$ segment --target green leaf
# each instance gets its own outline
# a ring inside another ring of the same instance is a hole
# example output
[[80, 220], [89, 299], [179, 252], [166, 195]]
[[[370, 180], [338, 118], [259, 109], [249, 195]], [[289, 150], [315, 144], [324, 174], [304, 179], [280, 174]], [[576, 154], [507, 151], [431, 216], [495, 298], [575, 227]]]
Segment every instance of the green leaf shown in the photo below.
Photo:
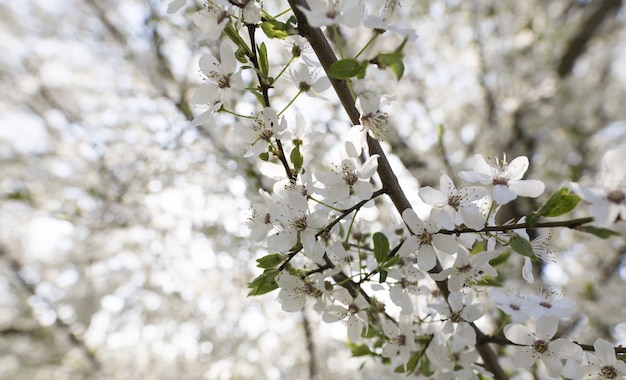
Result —
[[264, 294], [272, 291], [278, 288], [275, 278], [280, 272], [278, 269], [266, 269], [263, 273], [253, 280], [247, 287], [252, 289], [248, 294], [248, 296], [255, 296]]
[[284, 255], [277, 253], [273, 253], [275, 254], [270, 254], [256, 260], [257, 262], [257, 267], [265, 269], [273, 268], [279, 265], [283, 261], [284, 257]]
[[578, 204], [581, 198], [577, 195], [569, 192], [569, 189], [565, 188], [561, 188], [552, 194], [544, 204], [539, 209], [536, 213], [538, 216], [555, 217], [565, 214], [573, 210]]
[[604, 239], [608, 238], [612, 236], [620, 236], [620, 233], [610, 229], [592, 226], [582, 226], [578, 228], [578, 230], [594, 235], [603, 239]]
[[259, 48], [258, 51], [259, 52], [258, 57], [259, 69], [261, 76], [261, 77], [266, 79], [268, 78], [269, 70], [269, 65], [267, 53], [267, 48], [265, 44], [266, 43], [262, 43]]
[[381, 283], [385, 282], [387, 277], [388, 273], [386, 270], [382, 269], [379, 272], [379, 283]]
[[281, 39], [286, 39], [289, 35], [288, 30], [290, 29], [288, 25], [277, 20], [273, 19], [268, 19], [261, 23], [261, 28], [267, 37], [271, 39], [276, 38]]
[[516, 233], [512, 233], [512, 237], [509, 242], [509, 244], [513, 250], [522, 255], [537, 260], [536, 256], [529, 241], [523, 238]]
[[389, 268], [394, 266], [399, 263], [400, 259], [401, 258], [397, 255], [394, 256], [390, 258], [380, 265], [380, 268]]
[[378, 263], [382, 263], [386, 258], [389, 251], [389, 242], [387, 238], [384, 234], [380, 232], [375, 232], [372, 238], [374, 246], [374, 254], [375, 258]]
[[263, 161], [268, 161], [269, 159], [269, 154], [268, 152], [264, 152], [259, 154], [259, 159]]
[[526, 215], [525, 222], [531, 227], [535, 226], [537, 222], [538, 222], [540, 218], [537, 214], [537, 213], [533, 211]]
[[372, 352], [368, 346], [369, 345], [363, 344], [358, 344], [351, 342], [347, 342], [348, 347], [351, 351], [353, 357], [363, 356], [372, 354]]
[[328, 70], [328, 74], [331, 78], [344, 80], [353, 77], [360, 75], [363, 71], [361, 63], [355, 59], [350, 58], [346, 59], [339, 60], [333, 63]]
[[508, 250], [503, 252], [496, 257], [489, 261], [490, 266], [496, 267], [503, 264], [508, 261], [508, 260], [511, 255], [511, 251]]
[[294, 166], [295, 172], [298, 173], [302, 167], [303, 163], [303, 156], [300, 151], [299, 146], [300, 145], [296, 145], [293, 149], [290, 154], [290, 160]]
[[398, 81], [402, 78], [404, 71], [404, 65], [402, 61], [397, 61], [399, 62], [395, 62], [389, 66], [391, 70], [395, 75]]
[[[241, 52], [245, 56], [249, 57], [253, 55], [245, 40], [240, 36], [238, 30], [230, 23], [225, 27], [224, 32], [234, 43]], [[238, 59], [239, 61], [239, 56]], [[244, 63], [246, 62], [241, 62]]]

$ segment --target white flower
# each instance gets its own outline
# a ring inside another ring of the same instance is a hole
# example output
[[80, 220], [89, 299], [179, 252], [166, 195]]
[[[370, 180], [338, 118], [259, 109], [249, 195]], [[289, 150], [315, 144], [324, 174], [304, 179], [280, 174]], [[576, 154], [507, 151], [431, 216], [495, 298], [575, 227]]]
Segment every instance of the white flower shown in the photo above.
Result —
[[501, 310], [511, 317], [512, 323], [522, 323], [529, 319], [528, 308], [528, 299], [517, 292], [509, 292], [506, 294], [499, 289], [491, 287], [488, 292], [492, 299]]
[[332, 294], [335, 299], [344, 305], [336, 305], [329, 306], [322, 316], [324, 322], [330, 323], [347, 318], [348, 334], [349, 339], [354, 342], [359, 339], [363, 330], [368, 325], [368, 319], [366, 309], [370, 306], [360, 293], [356, 297], [352, 297], [345, 288], [339, 287]]
[[[200, 105], [208, 105], [210, 109], [206, 112], [213, 112], [219, 109], [224, 102], [230, 99], [232, 90], [243, 90], [245, 87], [240, 71], [237, 71], [237, 62], [231, 44], [224, 40], [220, 46], [220, 54], [221, 62], [215, 57], [208, 54], [203, 54], [199, 61], [199, 66], [206, 79], [193, 96], [190, 102]], [[193, 120], [193, 125], [198, 125], [203, 124], [205, 115], [201, 115]]]
[[396, 305], [402, 307], [402, 313], [409, 315], [413, 313], [413, 304], [411, 300], [410, 294], [419, 295], [429, 294], [431, 290], [426, 286], [417, 284], [419, 281], [424, 279], [424, 275], [419, 269], [414, 266], [409, 264], [402, 265], [401, 269], [393, 268], [388, 269], [389, 277], [399, 280], [396, 284], [392, 285], [389, 291], [390, 298]]
[[[536, 257], [545, 262], [554, 262], [556, 261], [554, 253], [550, 247], [550, 235], [541, 235], [531, 241], [530, 242], [531, 246]], [[532, 260], [526, 256], [524, 258], [524, 263], [522, 271], [522, 276], [527, 282], [532, 283], [534, 282], [534, 277], [532, 265]], [[528, 236], [524, 230], [517, 230], [518, 234], [524, 236], [528, 239]]]
[[271, 195], [262, 189], [259, 189], [259, 193], [263, 201], [262, 203], [253, 203], [251, 215], [249, 219], [249, 223], [251, 230], [251, 237], [256, 241], [266, 237], [268, 232], [273, 228], [273, 221], [271, 213], [275, 200]]
[[590, 211], [598, 224], [606, 226], [616, 222], [618, 219], [622, 220], [626, 220], [626, 149], [614, 149], [606, 152], [602, 159], [600, 175], [598, 179], [600, 186], [595, 186], [590, 188], [586, 188], [577, 183], [571, 183], [570, 187], [576, 192], [585, 200], [591, 203]]
[[402, 217], [405, 223], [412, 233], [412, 235], [408, 237], [400, 248], [398, 254], [403, 258], [407, 258], [417, 251], [417, 263], [419, 268], [425, 271], [432, 269], [436, 264], [437, 261], [436, 250], [442, 252], [450, 254], [454, 253], [458, 248], [458, 244], [452, 236], [440, 234], [435, 234], [438, 230], [438, 226], [432, 223], [426, 223], [419, 218], [413, 209], [407, 209], [402, 212]]
[[475, 372], [486, 374], [480, 367], [474, 364], [477, 360], [479, 356], [478, 352], [474, 349], [474, 344], [468, 344], [467, 342], [475, 341], [475, 330], [468, 324], [458, 325], [457, 331], [449, 337], [448, 334], [439, 334], [434, 337], [434, 341], [429, 344], [426, 351], [427, 357], [432, 361], [431, 368], [436, 369], [436, 378], [445, 380], [468, 379], [479, 379]]
[[539, 289], [538, 295], [530, 295], [527, 304], [529, 314], [537, 318], [545, 315], [554, 316], [558, 318], [565, 318], [572, 315], [576, 302], [568, 298], [563, 298], [561, 294], [553, 290], [540, 289]]
[[[285, 131], [287, 127], [284, 118], [279, 121], [276, 113], [271, 107], [267, 107], [260, 111], [250, 126], [237, 126], [240, 137], [246, 142], [250, 144], [250, 147], [243, 157], [248, 157], [262, 153], [268, 150], [266, 145], [271, 143], [274, 138], [280, 138], [281, 134]], [[265, 142], [267, 144], [259, 143], [260, 142]]]
[[399, 4], [399, 0], [387, 0], [380, 12], [376, 16], [366, 11], [367, 16], [365, 18], [364, 25], [369, 28], [383, 30], [390, 30], [408, 39], [408, 41], [413, 41], [418, 38], [415, 30], [408, 25], [395, 22], [388, 22], [395, 9]]
[[587, 352], [586, 355], [589, 366], [585, 379], [616, 379], [626, 377], [626, 363], [616, 359], [615, 349], [611, 343], [602, 339], [597, 339], [593, 344], [595, 352], [594, 354]]
[[380, 155], [374, 155], [370, 157], [357, 169], [355, 160], [349, 158], [342, 161], [341, 169], [329, 172], [319, 172], [315, 174], [319, 181], [324, 184], [328, 192], [327, 200], [331, 202], [343, 201], [351, 197], [355, 197], [358, 201], [370, 199], [373, 193], [372, 185], [370, 182], [371, 177], [375, 174], [378, 167], [377, 159]]
[[326, 76], [317, 68], [312, 67], [304, 63], [300, 62], [291, 66], [290, 70], [291, 76], [293, 80], [301, 91], [312, 97], [320, 96], [319, 94], [329, 88], [331, 84], [327, 76]]
[[300, 6], [301, 10], [305, 15], [309, 24], [313, 27], [318, 27], [330, 25], [343, 25], [352, 28], [358, 27], [363, 17], [363, 7], [358, 0], [309, 0], [310, 10]]
[[201, 10], [193, 15], [192, 18], [194, 24], [200, 28], [202, 32], [198, 40], [200, 41], [205, 40], [214, 40], [218, 38], [230, 20], [230, 15], [223, 6], [210, 2], [209, 2], [206, 9]]
[[276, 278], [276, 282], [280, 288], [279, 297], [283, 310], [290, 312], [298, 311], [302, 310], [306, 302], [306, 296], [309, 295], [317, 298], [321, 297], [323, 293], [323, 289], [320, 289], [313, 284], [305, 281], [298, 277], [287, 273], [280, 273]]
[[488, 262], [497, 256], [499, 252], [493, 251], [487, 251], [481, 252], [470, 257], [468, 252], [464, 248], [459, 250], [455, 261], [452, 267], [445, 269], [438, 273], [430, 274], [435, 281], [442, 281], [448, 278], [448, 289], [452, 292], [457, 292], [465, 286], [473, 286], [484, 276], [489, 275], [494, 277], [498, 275], [497, 271]]
[[443, 174], [440, 178], [440, 187], [441, 191], [436, 190], [429, 186], [419, 189], [419, 195], [426, 204], [433, 206], [431, 213], [431, 217], [435, 220], [445, 229], [452, 230], [457, 226], [464, 224], [470, 228], [478, 230], [485, 226], [485, 216], [481, 213], [479, 208], [474, 202], [486, 196], [488, 191], [482, 187], [464, 187], [458, 190], [451, 179], [447, 174]]
[[[428, 306], [435, 310], [444, 318], [449, 322], [448, 327], [444, 327], [444, 332], [449, 333], [453, 331], [450, 328], [450, 323], [456, 324], [473, 322], [480, 318], [484, 313], [484, 306], [481, 304], [472, 304], [473, 298], [472, 293], [464, 294], [460, 292], [454, 292], [449, 294], [447, 303], [441, 304], [429, 304]], [[475, 344], [475, 335], [474, 340], [466, 342], [469, 346]]]
[[478, 154], [474, 156], [473, 171], [463, 171], [458, 174], [462, 179], [468, 182], [478, 182], [486, 185], [491, 183], [493, 186], [492, 197], [498, 204], [503, 205], [517, 198], [517, 196], [536, 197], [543, 193], [545, 186], [540, 180], [521, 180], [529, 165], [528, 157], [523, 156], [517, 157], [508, 164], [505, 155], [502, 161], [496, 160], [496, 166], [489, 165], [482, 155]]
[[311, 67], [321, 67], [321, 64], [318, 60], [316, 55], [307, 39], [301, 36], [297, 35], [292, 35], [284, 40], [285, 45], [289, 48], [291, 57], [296, 57], [307, 65]]
[[411, 352], [417, 349], [415, 342], [414, 333], [410, 322], [401, 321], [398, 326], [394, 323], [386, 319], [382, 330], [389, 340], [383, 345], [383, 349], [381, 353], [382, 357], [393, 358], [398, 355], [399, 355], [403, 364], [405, 364], [409, 361]]
[[281, 208], [276, 210], [280, 230], [268, 238], [268, 247], [272, 250], [279, 252], [283, 252], [289, 250], [299, 242], [301, 243], [305, 252], [314, 252], [314, 246], [316, 239], [315, 235], [324, 224], [326, 220], [326, 213], [319, 211], [315, 211], [309, 214], [307, 198], [300, 193], [292, 190], [286, 190], [280, 195], [284, 197], [280, 204]]
[[176, 12], [186, 5], [187, 4], [187, 0], [172, 0], [168, 5], [167, 12], [168, 14], [172, 14]]
[[515, 353], [513, 356], [513, 362], [516, 367], [530, 369], [537, 359], [541, 359], [545, 365], [551, 377], [558, 377], [562, 369], [561, 358], [574, 357], [582, 352], [581, 348], [567, 339], [562, 338], [551, 340], [557, 330], [559, 319], [552, 316], [542, 316], [537, 321], [536, 333], [533, 333], [528, 327], [518, 324], [510, 324], [504, 327], [504, 333], [507, 339], [516, 344], [523, 345], [523, 347], [514, 347]]
[[360, 155], [368, 134], [375, 139], [382, 139], [386, 130], [388, 122], [388, 113], [381, 110], [381, 108], [389, 103], [389, 100], [381, 101], [380, 95], [370, 91], [364, 91], [358, 95], [356, 105], [360, 113], [360, 124], [351, 128], [346, 139], [345, 146], [347, 154], [352, 157], [357, 157]]

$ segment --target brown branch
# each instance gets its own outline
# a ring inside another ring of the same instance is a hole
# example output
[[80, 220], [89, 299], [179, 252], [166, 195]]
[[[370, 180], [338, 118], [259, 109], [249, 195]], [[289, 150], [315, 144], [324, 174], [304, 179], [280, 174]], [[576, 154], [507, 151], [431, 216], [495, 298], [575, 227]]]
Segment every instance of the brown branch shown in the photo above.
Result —
[[[289, 0], [290, 5], [298, 21], [298, 30], [301, 36], [308, 40], [324, 69], [327, 73], [331, 64], [338, 60], [335, 54], [320, 28], [314, 28], [310, 26], [300, 7], [309, 8], [306, 0]], [[379, 154], [378, 164], [378, 173], [385, 189], [399, 214], [411, 207], [386, 156], [379, 142], [368, 135], [367, 139], [370, 155]], [[360, 124], [360, 116], [346, 82], [342, 80], [337, 80], [329, 77], [332, 84], [341, 102], [353, 125]], [[508, 379], [500, 365], [496, 354], [488, 344], [476, 345], [479, 352], [488, 370], [492, 372], [496, 380]], [[437, 282], [438, 287], [444, 295], [448, 293], [447, 282]], [[475, 326], [478, 336], [485, 335]], [[441, 269], [439, 263], [436, 268]]]

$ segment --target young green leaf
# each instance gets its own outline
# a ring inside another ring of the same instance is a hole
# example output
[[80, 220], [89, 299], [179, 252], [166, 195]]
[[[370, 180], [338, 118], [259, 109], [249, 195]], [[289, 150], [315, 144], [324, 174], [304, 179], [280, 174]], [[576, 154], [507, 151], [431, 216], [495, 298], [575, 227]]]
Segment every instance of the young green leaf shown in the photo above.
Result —
[[247, 287], [251, 289], [247, 296], [255, 296], [264, 294], [272, 291], [278, 288], [278, 284], [277, 284], [275, 279], [280, 271], [277, 269], [266, 269], [263, 273], [253, 280]]
[[268, 19], [261, 23], [261, 28], [267, 37], [271, 39], [275, 38], [279, 39], [283, 39], [288, 38], [289, 34], [288, 30], [290, 29], [288, 25], [277, 20], [273, 19]]
[[544, 204], [537, 211], [537, 216], [554, 217], [562, 215], [571, 211], [578, 205], [580, 198], [578, 195], [569, 192], [569, 189], [565, 188], [561, 188], [552, 194]]
[[328, 75], [332, 78], [345, 80], [359, 75], [362, 71], [362, 64], [356, 59], [349, 58], [336, 61], [330, 67], [328, 71]]
[[283, 261], [284, 257], [284, 255], [277, 253], [273, 253], [275, 254], [270, 254], [256, 260], [257, 262], [257, 267], [265, 269], [272, 268], [273, 268], [279, 265]]
[[372, 354], [372, 352], [366, 344], [362, 343], [363, 344], [358, 344], [350, 342], [346, 342], [348, 346], [351, 351], [353, 357], [363, 356]]
[[594, 235], [603, 239], [606, 239], [612, 236], [620, 236], [620, 233], [610, 229], [592, 226], [582, 226], [577, 229], [579, 230], [593, 235]]
[[267, 48], [265, 44], [266, 43], [262, 43], [259, 48], [258, 50], [259, 52], [258, 57], [259, 69], [261, 77], [267, 79], [269, 74], [269, 65], [267, 52]]
[[300, 145], [296, 145], [292, 150], [290, 154], [290, 160], [294, 166], [295, 173], [299, 173], [300, 169], [302, 168], [303, 162], [303, 156], [300, 151], [299, 146]]
[[375, 232], [372, 238], [374, 246], [374, 254], [375, 258], [378, 263], [382, 263], [386, 258], [389, 251], [389, 242], [387, 238], [384, 234], [380, 232]]

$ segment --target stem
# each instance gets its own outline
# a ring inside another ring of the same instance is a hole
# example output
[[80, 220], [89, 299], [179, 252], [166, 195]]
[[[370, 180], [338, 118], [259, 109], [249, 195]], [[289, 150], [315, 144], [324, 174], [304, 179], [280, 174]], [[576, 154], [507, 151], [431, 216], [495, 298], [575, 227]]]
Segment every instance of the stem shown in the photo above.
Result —
[[449, 235], [455, 235], [465, 233], [496, 232], [504, 232], [517, 229], [538, 228], [547, 228], [562, 227], [575, 228], [584, 224], [591, 223], [594, 219], [591, 217], [586, 217], [584, 218], [579, 218], [565, 221], [545, 222], [532, 224], [526, 223], [521, 223], [499, 226], [487, 226], [480, 230], [476, 230], [467, 228], [451, 230], [440, 230], [438, 233]]
[[288, 63], [282, 68], [278, 75], [274, 78], [273, 83], [274, 83], [283, 75], [286, 70], [294, 60], [295, 58], [296, 57], [292, 56]]
[[303, 92], [304, 91], [300, 90], [298, 92], [289, 102], [277, 115], [279, 118], [293, 103]]
[[367, 48], [375, 41], [380, 34], [379, 33], [375, 33], [372, 37], [364, 46], [355, 56], [354, 58], [357, 59], [360, 55], [364, 53]]

